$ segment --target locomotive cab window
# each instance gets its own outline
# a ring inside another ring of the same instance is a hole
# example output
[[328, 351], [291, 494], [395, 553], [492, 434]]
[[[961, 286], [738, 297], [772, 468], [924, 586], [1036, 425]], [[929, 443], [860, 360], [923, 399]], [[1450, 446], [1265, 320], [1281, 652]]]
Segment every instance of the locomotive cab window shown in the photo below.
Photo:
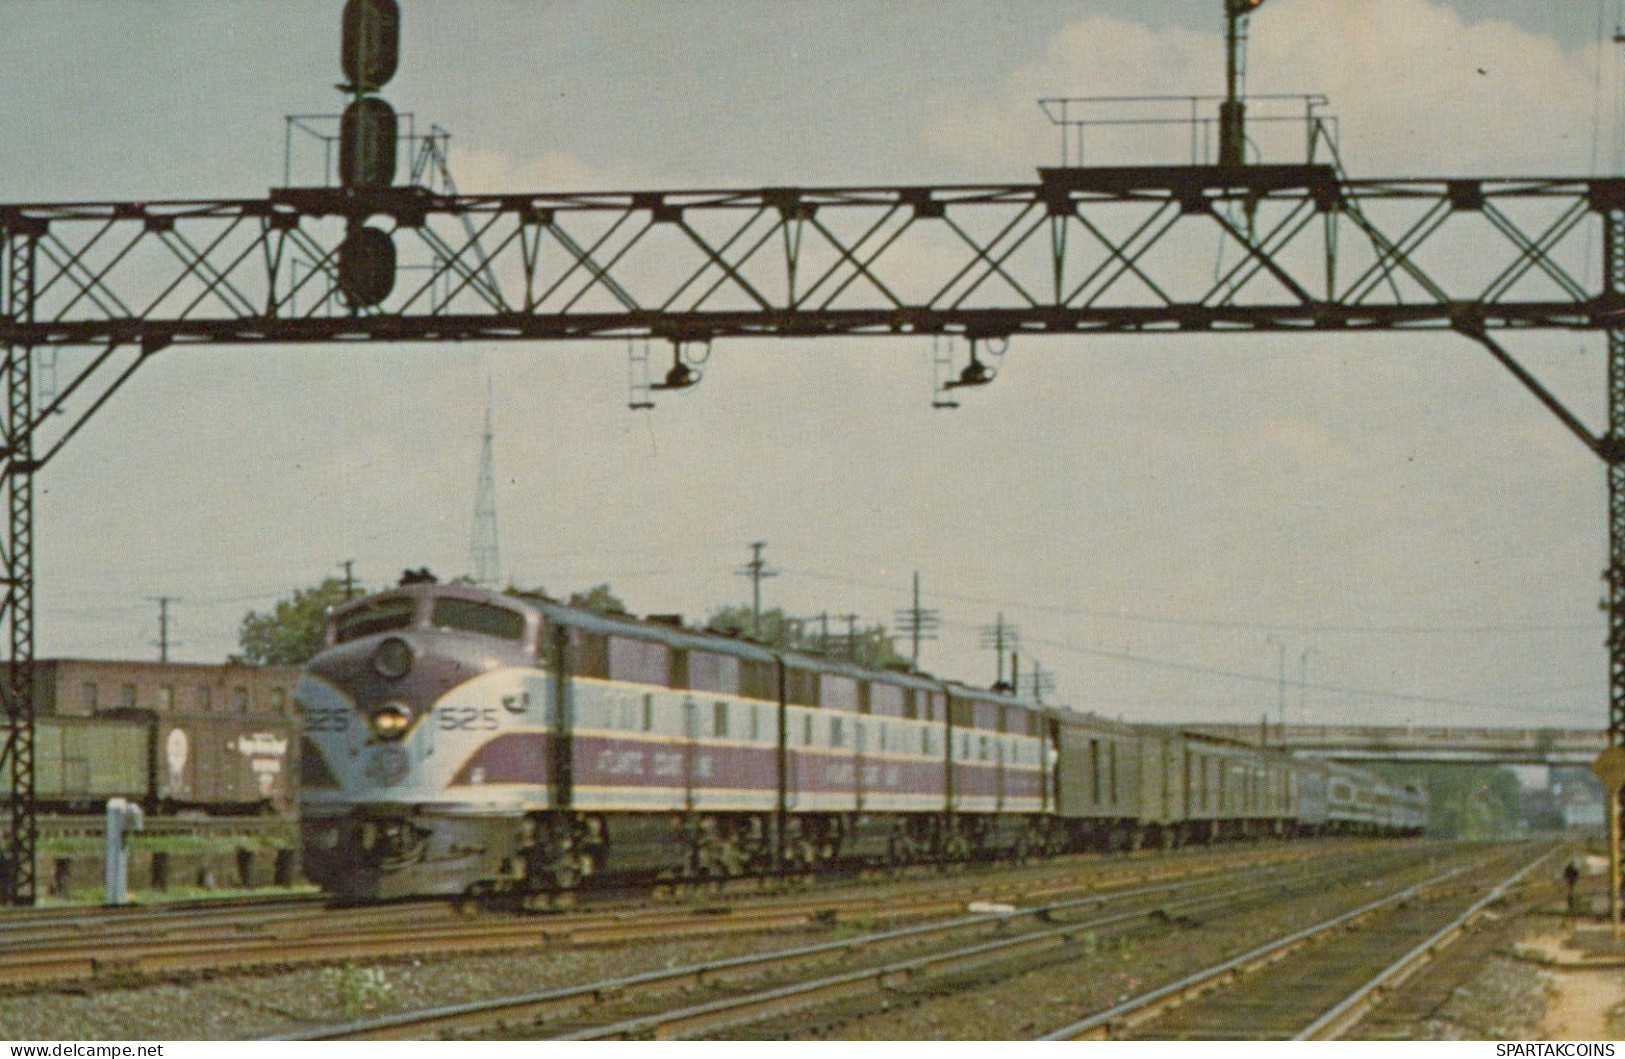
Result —
[[334, 641], [341, 644], [380, 632], [406, 628], [411, 624], [415, 605], [413, 598], [406, 596], [396, 596], [367, 601], [334, 617]]
[[434, 599], [431, 615], [431, 623], [435, 628], [473, 633], [511, 641], [519, 641], [524, 637], [525, 619], [522, 613], [479, 601], [447, 596]]

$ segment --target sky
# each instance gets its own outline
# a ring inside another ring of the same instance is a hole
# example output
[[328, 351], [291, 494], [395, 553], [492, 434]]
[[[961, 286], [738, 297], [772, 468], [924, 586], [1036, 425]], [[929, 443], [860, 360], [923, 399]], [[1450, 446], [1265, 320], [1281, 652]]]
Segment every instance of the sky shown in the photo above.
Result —
[[[749, 601], [749, 542], [767, 541], [763, 605], [891, 623], [917, 570], [943, 634], [922, 651], [927, 670], [982, 684], [995, 674], [979, 631], [1000, 616], [1019, 628], [1021, 664], [1054, 674], [1054, 699], [1127, 720], [1354, 723], [1600, 726], [1607, 717], [1600, 574], [1607, 560], [1603, 466], [1480, 349], [1447, 333], [1306, 338], [1261, 336], [1049, 337], [1017, 340], [993, 385], [933, 411], [928, 339], [717, 342], [699, 388], [629, 411], [622, 343], [173, 348], [152, 359], [37, 481], [38, 656], [156, 658], [159, 596], [172, 597], [172, 658], [217, 662], [234, 650], [241, 616], [353, 564], [373, 588], [423, 565], [448, 578], [468, 571], [487, 385], [492, 401], [501, 566], [513, 583], [561, 595], [607, 581], [635, 612], [687, 614]], [[1213, 95], [1223, 86], [1221, 0], [1125, 4], [1091, 0], [688, 0], [660, 3], [404, 0], [401, 72], [383, 93], [398, 110], [450, 129], [456, 182], [468, 192], [1026, 181], [1059, 153], [1039, 96]], [[337, 112], [339, 2], [12, 0], [0, 12], [0, 203], [255, 197], [284, 182], [284, 114]], [[1351, 176], [1554, 175], [1622, 171], [1617, 2], [1538, 4], [1500, 0], [1271, 0], [1250, 20], [1249, 91], [1327, 95]], [[1602, 422], [1604, 353], [1600, 336], [1518, 334], [1505, 341], [1591, 424]], [[1153, 145], [1105, 139], [1088, 147], [1087, 164], [1130, 164]]]

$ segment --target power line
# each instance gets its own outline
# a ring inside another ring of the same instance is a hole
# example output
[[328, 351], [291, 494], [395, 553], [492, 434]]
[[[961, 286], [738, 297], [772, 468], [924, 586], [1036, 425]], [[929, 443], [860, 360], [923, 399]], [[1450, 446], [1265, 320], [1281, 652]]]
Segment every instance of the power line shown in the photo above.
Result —
[[[1077, 654], [1123, 661], [1155, 668], [1224, 678], [1255, 684], [1278, 684], [1278, 679], [1257, 674], [1121, 652], [1085, 647], [1063, 641], [1030, 637], [1032, 642]], [[1539, 708], [1517, 703], [1495, 703], [1438, 696], [1420, 695], [1338, 685], [1288, 681], [1284, 685], [1359, 697], [1426, 704], [1458, 706], [1479, 709], [1503, 710], [1508, 709], [1528, 709], [1540, 712], [1554, 712], [1568, 708]]]
[[[1061, 614], [1099, 619], [1183, 627], [1212, 628], [1252, 632], [1278, 632], [1307, 634], [1446, 635], [1522, 634], [1532, 632], [1583, 632], [1595, 634], [1599, 627], [1592, 623], [1505, 624], [1449, 626], [1395, 625], [1301, 625], [1200, 618], [1182, 618], [1042, 603], [1022, 602], [982, 595], [938, 591], [933, 594], [941, 599], [1003, 607], [1008, 609]], [[897, 585], [795, 568], [781, 568], [782, 574], [890, 592], [897, 592]]]

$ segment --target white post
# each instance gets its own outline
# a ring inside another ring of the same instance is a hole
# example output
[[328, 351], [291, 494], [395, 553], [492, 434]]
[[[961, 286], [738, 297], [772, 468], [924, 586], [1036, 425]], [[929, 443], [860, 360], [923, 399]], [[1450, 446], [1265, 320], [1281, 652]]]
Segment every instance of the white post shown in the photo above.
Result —
[[144, 815], [140, 807], [122, 798], [112, 798], [107, 802], [105, 818], [104, 883], [104, 902], [108, 905], [120, 905], [128, 903], [128, 832], [143, 829]]

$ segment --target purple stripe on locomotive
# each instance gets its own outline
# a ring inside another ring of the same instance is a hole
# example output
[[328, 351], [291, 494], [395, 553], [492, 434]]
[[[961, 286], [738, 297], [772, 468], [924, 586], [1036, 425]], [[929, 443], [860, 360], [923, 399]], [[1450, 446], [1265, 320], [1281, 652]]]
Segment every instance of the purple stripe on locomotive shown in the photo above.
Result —
[[[776, 791], [776, 747], [647, 741], [585, 734], [574, 737], [574, 782], [587, 786], [662, 789], [675, 787], [772, 793]], [[945, 764], [938, 759], [864, 758], [860, 781], [856, 754], [791, 750], [787, 751], [787, 794], [902, 794], [945, 798]], [[509, 784], [546, 785], [551, 737], [539, 731], [497, 735], [477, 750], [455, 775], [450, 785]], [[964, 797], [999, 797], [1025, 798], [1042, 796], [1042, 770], [983, 762], [954, 762], [954, 793]]]
[[[924, 795], [940, 800], [945, 797], [944, 766], [940, 760], [882, 758], [864, 757], [860, 789], [867, 795], [893, 794]], [[855, 795], [859, 789], [859, 774], [856, 754], [791, 750], [788, 755], [787, 787], [790, 795], [840, 793]]]
[[497, 735], [481, 746], [457, 772], [450, 783], [452, 787], [502, 783], [542, 785], [548, 782], [548, 766], [551, 739], [548, 734], [539, 732], [516, 732]]
[[574, 781], [580, 785], [643, 788], [694, 787], [692, 788], [776, 793], [776, 752], [773, 747], [697, 742], [637, 740], [595, 735], [577, 735], [574, 740]]

